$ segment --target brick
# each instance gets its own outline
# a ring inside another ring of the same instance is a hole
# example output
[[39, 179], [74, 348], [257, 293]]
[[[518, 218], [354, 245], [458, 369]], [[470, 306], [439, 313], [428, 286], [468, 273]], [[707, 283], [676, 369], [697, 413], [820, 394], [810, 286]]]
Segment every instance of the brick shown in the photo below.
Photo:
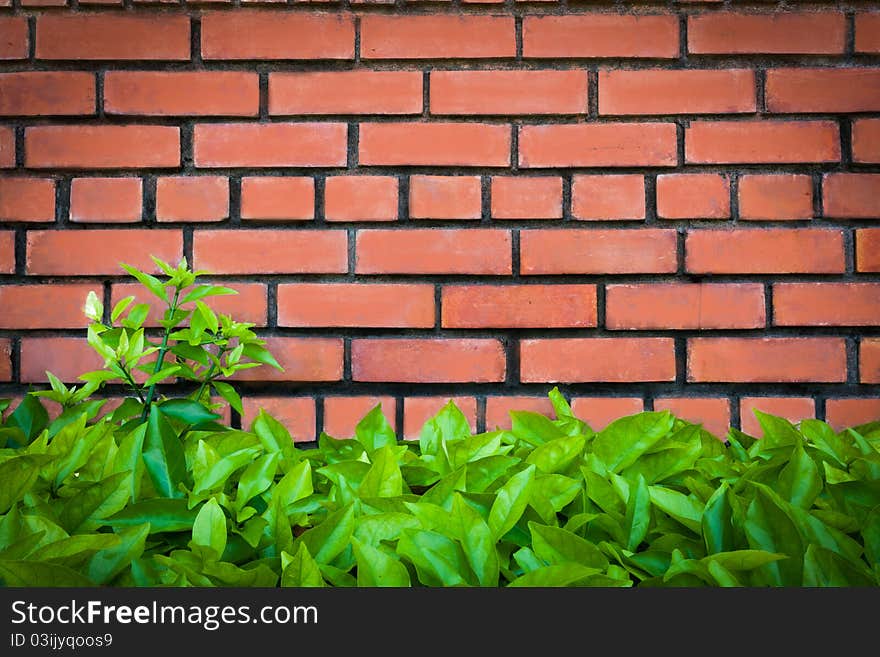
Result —
[[692, 273], [784, 274], [797, 273], [842, 273], [845, 269], [843, 238], [841, 231], [809, 228], [801, 229], [766, 229], [693, 230], [688, 233], [686, 240], [686, 270]]
[[504, 380], [506, 369], [506, 358], [500, 339], [476, 339], [384, 338], [380, 339], [356, 339], [352, 341], [351, 354], [352, 377], [354, 381], [376, 382], [435, 383], [474, 383], [499, 382]]
[[787, 174], [748, 174], [740, 177], [738, 182], [739, 204], [739, 218], [745, 220], [785, 220], [810, 219], [813, 215], [812, 179], [809, 175]]
[[864, 228], [856, 231], [856, 269], [860, 272], [880, 272], [880, 228]]
[[104, 80], [104, 109], [108, 114], [164, 116], [257, 116], [259, 112], [259, 76], [256, 72], [233, 71], [107, 71]]
[[15, 233], [10, 230], [8, 231], [0, 231], [0, 273], [5, 274], [10, 274], [15, 273]]
[[676, 58], [679, 53], [679, 28], [677, 16], [669, 15], [621, 15], [592, 13], [578, 16], [526, 16], [523, 20], [523, 56], [527, 58], [589, 58], [604, 57], [627, 58]]
[[325, 201], [324, 212], [326, 221], [395, 221], [398, 217], [398, 195], [399, 187], [398, 178], [391, 176], [380, 176], [364, 175], [362, 176], [331, 176], [325, 179]]
[[37, 15], [36, 48], [36, 59], [59, 60], [175, 60], [182, 61], [190, 59], [190, 20], [187, 15], [176, 13], [127, 14], [106, 12], [108, 13], [48, 13]]
[[500, 430], [509, 430], [512, 424], [510, 415], [510, 411], [525, 411], [539, 413], [555, 420], [555, 414], [551, 401], [546, 397], [506, 396], [490, 396], [486, 398], [485, 419], [486, 431]]
[[750, 120], [746, 121], [693, 121], [685, 131], [685, 158], [688, 163], [706, 164], [729, 163], [773, 164], [807, 162], [835, 162], [841, 159], [838, 123], [831, 121]]
[[310, 220], [315, 218], [315, 188], [314, 179], [307, 177], [243, 177], [241, 181], [241, 218], [248, 220]]
[[572, 215], [575, 219], [586, 220], [613, 220], [644, 219], [646, 215], [645, 183], [644, 176], [637, 174], [613, 174], [611, 175], [577, 175], [573, 177], [572, 192]]
[[10, 127], [0, 126], [0, 169], [7, 168], [11, 168], [15, 167], [16, 161], [16, 155], [15, 134], [13, 128]]
[[674, 381], [676, 373], [674, 342], [672, 338], [651, 338], [584, 338], [528, 339], [520, 341], [520, 378], [523, 383], [578, 382], [611, 382], [628, 383], [658, 381]]
[[852, 129], [853, 155], [853, 161], [860, 163], [876, 163], [880, 162], [880, 119], [858, 119], [853, 122]]
[[880, 313], [880, 283], [854, 282], [839, 283], [821, 282], [819, 283], [775, 283], [773, 287], [774, 324], [780, 326], [875, 326]]
[[730, 217], [730, 185], [727, 176], [715, 174], [666, 174], [657, 176], [656, 188], [658, 217], [668, 219], [685, 219], [692, 218], [715, 219], [725, 219]]
[[520, 272], [527, 275], [544, 274], [613, 274], [636, 273], [672, 273], [677, 270], [676, 231], [659, 229], [636, 229], [590, 230], [566, 229], [562, 230], [524, 230], [520, 232], [521, 250], [521, 261]]
[[0, 338], [0, 381], [12, 381], [12, 372], [11, 355], [12, 351], [11, 344], [11, 340]]
[[434, 286], [429, 284], [315, 283], [279, 284], [277, 293], [278, 317], [277, 322], [278, 326], [303, 327], [379, 327], [402, 328], [431, 328], [435, 324]]
[[357, 425], [376, 405], [380, 405], [384, 416], [392, 428], [396, 428], [396, 414], [397, 402], [395, 398], [387, 396], [357, 396], [355, 397], [325, 397], [324, 404], [323, 431], [332, 437], [347, 438], [354, 437]]
[[871, 52], [876, 53], [880, 52], [880, 13], [858, 13], [855, 17], [855, 51], [860, 53]]
[[158, 222], [187, 222], [220, 221], [229, 217], [229, 181], [225, 176], [174, 176], [158, 178], [156, 188], [156, 218]]
[[688, 52], [698, 54], [842, 54], [845, 48], [846, 28], [844, 13], [834, 12], [786, 12], [749, 14], [728, 12], [715, 12], [688, 16]]
[[874, 68], [779, 68], [767, 70], [765, 93], [767, 110], [776, 113], [842, 113], [880, 111], [880, 69]]
[[95, 86], [95, 74], [80, 72], [54, 72], [30, 71], [0, 74], [0, 115], [5, 116], [87, 115], [94, 115], [96, 111]]
[[410, 16], [364, 15], [361, 19], [361, 58], [366, 59], [434, 59], [457, 58], [513, 58], [516, 54], [514, 19], [510, 16], [478, 16], [432, 15]]
[[25, 166], [32, 168], [62, 168], [85, 169], [176, 167], [180, 165], [180, 131], [179, 127], [148, 125], [45, 125], [25, 128]]
[[880, 339], [872, 338], [862, 338], [859, 347], [859, 378], [861, 383], [872, 384], [880, 383]]
[[359, 231], [356, 240], [356, 274], [451, 274], [500, 275], [512, 273], [512, 245], [510, 231], [494, 229], [423, 229], [389, 230], [376, 229]]
[[509, 126], [477, 123], [364, 123], [359, 126], [359, 161], [361, 165], [489, 166], [509, 166], [511, 134]]
[[197, 124], [194, 130], [194, 162], [197, 167], [320, 167], [345, 166], [347, 159], [347, 125], [340, 123], [241, 123], [237, 124]]
[[880, 398], [842, 398], [838, 399], [827, 399], [826, 404], [826, 421], [835, 431], [842, 431], [847, 428], [858, 426], [880, 420]]
[[451, 400], [467, 418], [472, 433], [476, 433], [477, 420], [476, 401], [474, 397], [462, 397], [405, 397], [404, 402], [404, 439], [409, 440], [417, 440], [424, 424], [435, 415]]
[[261, 409], [282, 424], [291, 436], [295, 443], [310, 442], [316, 440], [316, 418], [315, 399], [302, 397], [244, 397], [242, 401], [243, 410], [242, 421], [242, 427], [249, 430]]
[[737, 329], [760, 328], [765, 326], [764, 290], [762, 284], [741, 283], [731, 284], [667, 283], [631, 284], [608, 285], [606, 289], [606, 327], [613, 330], [694, 329]]
[[600, 115], [661, 115], [684, 114], [723, 114], [750, 113], [756, 111], [755, 73], [751, 70], [739, 69], [718, 70], [600, 70], [598, 79], [599, 97], [598, 109]]
[[0, 222], [8, 221], [21, 222], [52, 222], [55, 218], [55, 180], [51, 179], [20, 177], [0, 178]]
[[48, 383], [47, 370], [64, 382], [77, 382], [80, 375], [87, 372], [102, 369], [103, 360], [88, 344], [84, 338], [72, 337], [25, 337], [21, 339], [20, 354], [20, 367], [19, 378], [21, 383]]
[[235, 230], [201, 230], [195, 232], [193, 243], [194, 266], [218, 274], [343, 273], [348, 272], [347, 237], [345, 231], [339, 230], [291, 231], [281, 230], [239, 229]]
[[526, 168], [535, 167], [577, 167], [675, 166], [677, 162], [676, 127], [671, 123], [624, 123], [602, 124], [585, 124], [557, 125], [524, 125], [519, 127], [519, 166]]
[[880, 174], [844, 174], [826, 174], [823, 178], [823, 215], [827, 217], [853, 218], [862, 219], [880, 218], [880, 198], [877, 194], [880, 183]]
[[83, 308], [89, 291], [95, 291], [101, 298], [102, 294], [102, 284], [69, 284], [42, 283], [29, 285], [0, 285], [0, 307], [4, 308], [0, 321], [0, 328], [17, 330], [65, 328], [86, 328], [90, 321], [84, 314]]
[[201, 18], [201, 54], [205, 60], [249, 60], [272, 59], [303, 60], [350, 60], [354, 58], [354, 18], [350, 15], [289, 13], [282, 11], [249, 11], [242, 9], [231, 12], [206, 12]]
[[[121, 262], [151, 273], [158, 273], [158, 269], [151, 259], [152, 255], [166, 262], [177, 263], [182, 254], [182, 233], [178, 230], [152, 229], [93, 229], [86, 231], [59, 231], [51, 230], [29, 231], [27, 235], [27, 248], [26, 271], [29, 275], [125, 275]], [[63, 253], [65, 257], [59, 258], [58, 253]]]
[[571, 400], [571, 405], [575, 416], [585, 421], [595, 431], [600, 431], [612, 422], [623, 417], [643, 412], [645, 404], [641, 398], [623, 397], [576, 397]]
[[562, 219], [562, 179], [558, 177], [542, 176], [492, 176], [491, 181], [491, 216], [495, 219]]
[[29, 43], [27, 18], [24, 16], [0, 16], [0, 60], [13, 60], [26, 59], [28, 56], [28, 51]]
[[320, 72], [297, 72], [269, 73], [269, 102], [268, 107], [270, 115], [313, 115], [317, 114], [346, 115], [366, 114], [385, 115], [421, 114], [423, 107], [422, 74], [417, 71], [324, 71]]
[[745, 383], [778, 382], [798, 383], [803, 382], [845, 382], [847, 373], [845, 342], [843, 338], [730, 338], [692, 338], [687, 341], [687, 381], [692, 382], [722, 382]]
[[479, 219], [481, 215], [481, 180], [479, 176], [432, 176], [416, 175], [410, 177], [409, 200], [409, 217], [416, 219]]
[[806, 397], [741, 397], [740, 402], [740, 415], [742, 431], [749, 435], [757, 437], [763, 437], [763, 430], [754, 412], [756, 410], [787, 419], [792, 423], [796, 423], [803, 419], [815, 418], [815, 403], [813, 399]]
[[442, 290], [442, 328], [553, 328], [594, 327], [597, 323], [597, 309], [596, 286], [589, 284], [565, 284], [561, 285], [445, 285]]
[[139, 222], [142, 217], [142, 182], [140, 178], [74, 178], [71, 183], [70, 194], [70, 221], [77, 223], [103, 222], [114, 223], [126, 223]]
[[265, 346], [285, 370], [280, 371], [268, 366], [262, 366], [237, 372], [232, 378], [239, 381], [258, 381], [263, 382], [280, 381], [323, 382], [338, 381], [342, 379], [343, 371], [343, 339], [337, 338], [265, 337]]
[[496, 71], [434, 71], [430, 73], [430, 110], [432, 114], [447, 115], [566, 115], [587, 114], [588, 92], [587, 72], [574, 70]]
[[679, 397], [675, 398], [658, 398], [654, 400], [654, 411], [668, 410], [676, 417], [695, 424], [701, 424], [706, 431], [721, 439], [725, 437], [731, 424], [730, 400], [726, 398], [700, 398]]

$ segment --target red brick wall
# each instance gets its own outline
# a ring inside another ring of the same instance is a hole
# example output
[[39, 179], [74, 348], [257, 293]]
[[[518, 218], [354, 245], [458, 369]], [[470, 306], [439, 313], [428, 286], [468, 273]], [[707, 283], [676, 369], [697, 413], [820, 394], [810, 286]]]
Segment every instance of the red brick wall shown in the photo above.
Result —
[[108, 303], [132, 291], [118, 261], [149, 267], [149, 253], [175, 262], [181, 255], [242, 292], [219, 307], [258, 326], [287, 371], [253, 370], [239, 383], [246, 398], [244, 424], [263, 405], [285, 421], [300, 441], [324, 429], [344, 436], [371, 406], [380, 402], [402, 436], [415, 436], [422, 421], [453, 396], [478, 430], [505, 424], [508, 408], [550, 409], [543, 396], [556, 382], [594, 426], [643, 408], [668, 408], [721, 433], [730, 424], [755, 432], [754, 407], [792, 417], [821, 417], [839, 426], [880, 418], [880, 2], [443, 2], [211, 3], [167, 4], [105, 0], [0, 0], [0, 396], [18, 396], [50, 370], [69, 380], [95, 363], [85, 343], [81, 304], [88, 289], [101, 290]]

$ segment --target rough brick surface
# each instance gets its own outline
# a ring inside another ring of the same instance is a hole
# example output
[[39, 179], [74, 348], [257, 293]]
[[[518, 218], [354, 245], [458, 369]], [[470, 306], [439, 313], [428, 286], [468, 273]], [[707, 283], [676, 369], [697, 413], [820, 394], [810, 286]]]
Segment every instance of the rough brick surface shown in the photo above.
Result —
[[70, 191], [70, 221], [78, 223], [131, 223], [140, 221], [142, 217], [142, 179], [125, 177], [114, 178], [90, 177], [72, 179]]

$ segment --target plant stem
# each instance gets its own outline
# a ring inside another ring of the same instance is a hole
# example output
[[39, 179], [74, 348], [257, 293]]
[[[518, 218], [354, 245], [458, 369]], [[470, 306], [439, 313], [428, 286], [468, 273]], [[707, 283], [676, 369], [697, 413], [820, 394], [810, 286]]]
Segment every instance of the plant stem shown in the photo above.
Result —
[[[157, 373], [161, 370], [164, 360], [165, 355], [168, 350], [168, 342], [172, 327], [166, 326], [153, 374]], [[154, 396], [156, 383], [154, 383], [148, 388], [147, 397], [144, 403], [144, 408], [141, 417], [142, 422], [147, 419]], [[180, 289], [175, 289], [174, 296], [170, 306], [170, 311], [167, 316], [170, 321], [176, 311], [180, 292]]]
[[[206, 374], [205, 378], [202, 382], [196, 397], [196, 401], [200, 400], [205, 388], [210, 383], [217, 364], [212, 361], [211, 365]], [[218, 349], [217, 359], [220, 360], [225, 352], [226, 351], [225, 347]]]
[[117, 363], [125, 376], [126, 381], [128, 382], [130, 386], [137, 396], [139, 400], [142, 404], [146, 403], [144, 398], [138, 385], [134, 380], [129, 371], [123, 366], [121, 362]]

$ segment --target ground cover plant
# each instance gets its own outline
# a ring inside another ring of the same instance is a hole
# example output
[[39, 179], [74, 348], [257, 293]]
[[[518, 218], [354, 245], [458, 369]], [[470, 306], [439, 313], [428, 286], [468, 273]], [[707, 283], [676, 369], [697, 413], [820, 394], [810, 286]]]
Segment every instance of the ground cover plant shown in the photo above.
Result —
[[[232, 290], [199, 282], [200, 272], [158, 261], [163, 278], [125, 268], [166, 306], [159, 336], [143, 328], [150, 308], [129, 298], [106, 311], [92, 294], [86, 302], [89, 344], [104, 358], [104, 369], [82, 375], [82, 386], [69, 387], [50, 375], [51, 388], [30, 393], [13, 409], [7, 399], [0, 407], [0, 579], [8, 586], [393, 586], [588, 586], [611, 587], [655, 586], [877, 586], [880, 582], [880, 421], [838, 432], [819, 420], [789, 421], [757, 412], [764, 434], [760, 440], [732, 428], [721, 438], [664, 410], [622, 417], [597, 433], [575, 415], [558, 388], [549, 392], [556, 419], [525, 411], [511, 411], [512, 428], [473, 435], [462, 412], [451, 402], [425, 424], [417, 441], [399, 441], [378, 406], [360, 420], [353, 437], [321, 435], [314, 448], [296, 447], [284, 425], [262, 411], [248, 428], [234, 429], [221, 422], [215, 397], [241, 412], [241, 401], [232, 384], [220, 380], [245, 367], [278, 365], [250, 326], [214, 313], [202, 300]], [[102, 387], [126, 384], [130, 394], [119, 407], [105, 412]], [[158, 384], [173, 377], [193, 383], [187, 394], [169, 398]], [[45, 403], [60, 404], [61, 414], [51, 420]]]

